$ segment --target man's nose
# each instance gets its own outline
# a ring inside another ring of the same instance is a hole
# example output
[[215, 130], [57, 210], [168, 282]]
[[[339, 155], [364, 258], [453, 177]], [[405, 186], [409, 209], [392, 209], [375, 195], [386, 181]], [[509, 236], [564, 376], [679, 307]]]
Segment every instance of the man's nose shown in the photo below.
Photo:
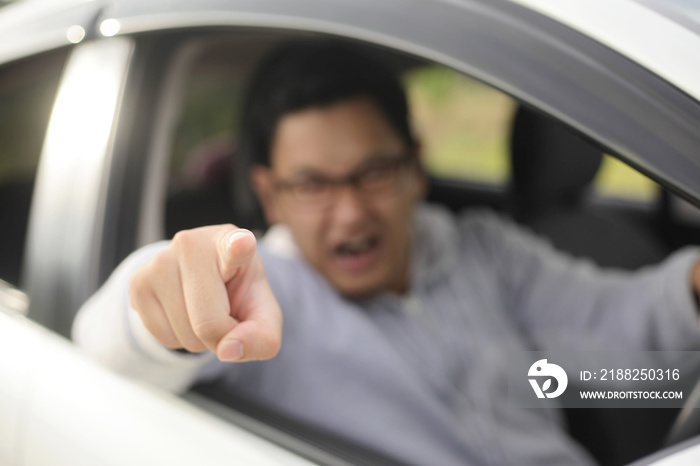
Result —
[[356, 187], [350, 184], [345, 184], [337, 188], [339, 191], [332, 208], [332, 214], [335, 221], [345, 224], [351, 224], [355, 222], [363, 220], [366, 214], [366, 201]]

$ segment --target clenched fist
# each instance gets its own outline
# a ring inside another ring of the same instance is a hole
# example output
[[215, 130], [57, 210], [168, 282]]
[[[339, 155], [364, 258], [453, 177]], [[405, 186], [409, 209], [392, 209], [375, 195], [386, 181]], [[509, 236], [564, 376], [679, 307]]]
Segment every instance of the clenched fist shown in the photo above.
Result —
[[216, 225], [178, 232], [166, 249], [161, 252], [132, 275], [129, 289], [131, 304], [139, 314], [145, 326], [160, 343], [171, 349], [183, 348], [191, 352], [199, 352], [209, 349], [224, 361], [243, 361], [272, 358], [281, 348], [282, 317], [279, 305], [269, 286], [261, 259], [256, 250], [256, 240], [252, 232], [229, 225]]

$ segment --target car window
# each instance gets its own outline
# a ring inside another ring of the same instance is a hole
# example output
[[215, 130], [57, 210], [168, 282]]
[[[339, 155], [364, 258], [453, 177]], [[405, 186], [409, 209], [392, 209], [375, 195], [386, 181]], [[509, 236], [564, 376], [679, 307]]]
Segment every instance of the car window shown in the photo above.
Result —
[[[215, 223], [231, 222], [250, 227], [247, 223], [238, 221], [232, 177], [237, 161], [236, 132], [247, 79], [270, 40], [237, 41], [232, 39], [195, 48], [183, 70], [176, 93], [166, 97], [178, 99], [178, 104], [170, 135], [166, 215], [167, 235], [171, 236], [181, 229]], [[422, 143], [426, 166], [433, 177], [442, 180], [458, 180], [456, 191], [445, 191], [432, 199], [457, 210], [472, 204], [469, 198], [475, 194], [474, 186], [496, 187], [502, 203], [493, 202], [487, 205], [511, 213], [509, 199], [514, 172], [511, 160], [513, 149], [512, 133], [515, 116], [523, 106], [506, 94], [488, 85], [443, 66], [423, 64], [409, 68], [402, 76], [409, 96], [414, 124]], [[580, 196], [584, 203], [568, 206], [556, 225], [529, 212], [520, 221], [542, 236], [552, 233], [554, 245], [575, 255], [590, 257], [604, 265], [633, 269], [659, 260], [668, 252], [666, 245], [657, 235], [650, 210], [629, 209], [627, 203], [590, 204], [590, 196]], [[594, 169], [579, 191], [583, 194], [595, 193], [602, 200], [630, 200], [634, 203], [651, 205], [659, 190], [654, 183], [617, 160], [603, 155], [603, 149], [591, 146], [584, 150], [594, 156]], [[549, 117], [536, 111], [538, 119], [552, 121]], [[582, 140], [575, 133], [572, 140]], [[559, 129], [565, 125], [554, 122]]]
[[514, 100], [505, 94], [487, 85], [444, 66], [432, 65], [408, 72], [403, 78], [410, 102], [414, 126], [421, 140], [426, 167], [432, 176], [505, 186], [510, 174], [510, 165], [508, 157], [508, 143], [511, 121], [516, 104]]
[[[247, 38], [220, 38], [190, 50], [190, 61], [184, 70], [177, 97], [180, 101], [171, 139], [166, 216], [166, 236], [171, 237], [179, 230], [207, 224], [229, 222], [250, 223], [250, 218], [240, 214], [231, 200], [233, 191], [232, 174], [237, 152], [236, 132], [238, 128], [242, 99], [248, 77], [260, 56], [275, 42], [275, 38], [252, 34]], [[485, 203], [500, 210], [505, 208], [507, 192], [512, 179], [511, 135], [515, 113], [519, 105], [516, 100], [497, 89], [438, 63], [407, 67], [401, 76], [410, 102], [412, 123], [421, 143], [424, 162], [429, 173], [434, 179], [466, 182], [476, 187], [477, 205], [485, 201], [477, 196], [479, 187], [499, 190], [501, 199], [497, 203], [488, 197]], [[653, 181], [613, 157], [605, 156], [589, 190], [599, 199], [652, 205], [658, 197], [659, 188]], [[474, 204], [465, 198], [454, 201], [461, 207]], [[259, 218], [252, 226], [262, 227]], [[436, 199], [448, 203], [451, 199]]]
[[240, 72], [237, 65], [238, 57], [232, 54], [228, 54], [220, 48], [214, 47], [196, 58], [187, 72], [182, 95], [182, 106], [174, 136], [170, 169], [170, 189], [177, 190], [196, 185], [202, 180], [198, 179], [197, 164], [202, 156], [206, 158], [215, 147], [226, 147], [230, 150], [234, 146], [233, 133], [238, 124], [239, 109], [245, 75]]
[[[279, 38], [279, 34], [249, 32], [245, 34], [219, 37], [183, 48], [180, 57], [188, 62], [182, 68], [181, 84], [174, 97], [180, 100], [175, 122], [172, 130], [165, 218], [165, 232], [167, 237], [172, 237], [177, 231], [202, 225], [232, 222], [249, 225], [251, 220], [240, 212], [241, 196], [237, 196], [237, 203], [233, 202], [234, 194], [233, 187], [234, 165], [237, 160], [237, 133], [243, 95], [248, 77], [261, 56]], [[246, 183], [243, 177], [239, 184]]]
[[[518, 104], [514, 99], [496, 89], [444, 66], [432, 65], [405, 73], [403, 80], [409, 96], [414, 126], [421, 140], [426, 167], [432, 176], [488, 184], [504, 188], [511, 176], [510, 145], [509, 141], [514, 111]], [[605, 155], [593, 183], [594, 193], [601, 198], [647, 203], [651, 203], [658, 195], [659, 187], [655, 182], [612, 156]]]
[[0, 279], [16, 284], [20, 281], [22, 257], [33, 186], [42, 146], [59, 79], [66, 56], [66, 50], [59, 50], [0, 66], [0, 251]]
[[652, 204], [658, 197], [660, 188], [657, 183], [614, 157], [606, 155], [603, 161], [594, 181], [594, 192], [602, 198], [615, 199], [630, 201], [642, 204]]
[[[172, 134], [166, 212], [166, 237], [172, 237], [178, 230], [214, 223], [235, 222], [263, 228], [260, 216], [243, 215], [231, 201], [233, 191], [231, 171], [235, 165], [237, 147], [236, 136], [242, 99], [248, 77], [259, 58], [276, 39], [261, 35], [242, 42], [235, 38], [215, 40], [199, 49], [186, 68], [178, 97], [180, 104]], [[412, 63], [401, 75], [410, 103], [412, 121], [422, 146], [425, 163], [431, 177], [463, 181], [505, 189], [510, 176], [509, 139], [511, 121], [517, 104], [512, 98], [488, 85], [441, 65], [416, 65]], [[403, 63], [397, 55], [397, 63]], [[244, 46], [247, 52], [240, 53]]]

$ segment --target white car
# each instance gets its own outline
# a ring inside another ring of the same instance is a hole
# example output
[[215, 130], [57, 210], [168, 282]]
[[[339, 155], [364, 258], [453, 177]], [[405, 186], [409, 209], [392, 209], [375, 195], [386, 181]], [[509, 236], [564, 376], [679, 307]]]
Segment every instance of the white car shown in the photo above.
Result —
[[[608, 265], [632, 268], [661, 258], [671, 250], [700, 239], [700, 13], [700, 2], [647, 0], [255, 0], [23, 0], [0, 7], [0, 279], [9, 282], [0, 291], [0, 465], [193, 464], [389, 464], [392, 459], [241, 401], [224, 406], [204, 387], [179, 399], [106, 372], [81, 356], [66, 339], [76, 310], [130, 251], [186, 227], [227, 221], [262, 228], [257, 208], [245, 186], [243, 162], [235, 157], [235, 133], [245, 82], [261, 56], [274, 45], [295, 37], [333, 37], [361, 43], [404, 76], [431, 173], [431, 199], [455, 210], [480, 204], [508, 213], [551, 239], [558, 247]], [[659, 411], [623, 422], [625, 414], [570, 412], [571, 433], [603, 464], [623, 464], [659, 449], [678, 412]], [[700, 421], [692, 416], [692, 399], [675, 424], [672, 440], [689, 439], [642, 461], [646, 464], [700, 464]], [[642, 174], [614, 178], [619, 171], [606, 153]], [[550, 146], [544, 159], [526, 149]], [[598, 191], [590, 191], [596, 173], [603, 177]]]

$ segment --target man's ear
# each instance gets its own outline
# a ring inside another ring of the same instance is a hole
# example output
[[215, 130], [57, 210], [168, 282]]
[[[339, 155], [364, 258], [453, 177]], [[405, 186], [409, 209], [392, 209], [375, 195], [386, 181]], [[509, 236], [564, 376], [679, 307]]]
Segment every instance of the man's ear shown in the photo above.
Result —
[[250, 183], [262, 207], [265, 218], [268, 225], [272, 225], [281, 221], [272, 172], [268, 167], [262, 165], [256, 164], [249, 170]]

